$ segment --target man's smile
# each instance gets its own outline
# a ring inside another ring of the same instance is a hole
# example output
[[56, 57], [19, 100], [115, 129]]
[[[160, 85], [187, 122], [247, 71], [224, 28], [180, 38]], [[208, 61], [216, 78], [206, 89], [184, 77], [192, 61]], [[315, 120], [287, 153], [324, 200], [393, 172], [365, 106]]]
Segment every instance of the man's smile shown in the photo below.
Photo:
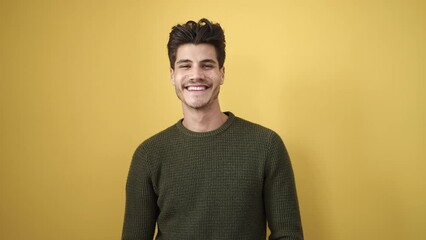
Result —
[[183, 87], [188, 91], [204, 91], [208, 89], [209, 87], [206, 85], [192, 85], [188, 86]]

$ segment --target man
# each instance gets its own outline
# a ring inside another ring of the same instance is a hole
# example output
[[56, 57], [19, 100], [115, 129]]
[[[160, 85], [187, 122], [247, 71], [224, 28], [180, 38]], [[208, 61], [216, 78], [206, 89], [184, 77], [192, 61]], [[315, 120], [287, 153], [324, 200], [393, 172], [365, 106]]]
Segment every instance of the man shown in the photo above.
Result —
[[291, 163], [281, 138], [273, 131], [237, 117], [232, 112], [221, 112], [218, 98], [220, 87], [224, 82], [225, 39], [221, 25], [202, 18], [198, 23], [190, 21], [182, 25], [177, 25], [172, 28], [168, 44], [171, 81], [182, 104], [184, 118], [175, 124], [145, 141], [137, 148], [130, 167], [126, 189], [126, 206], [122, 240], [152, 240], [157, 223], [158, 227], [157, 240], [229, 240], [233, 239], [250, 240], [264, 240], [266, 236], [266, 222], [271, 230], [270, 239], [301, 240], [303, 236], [298, 203]]

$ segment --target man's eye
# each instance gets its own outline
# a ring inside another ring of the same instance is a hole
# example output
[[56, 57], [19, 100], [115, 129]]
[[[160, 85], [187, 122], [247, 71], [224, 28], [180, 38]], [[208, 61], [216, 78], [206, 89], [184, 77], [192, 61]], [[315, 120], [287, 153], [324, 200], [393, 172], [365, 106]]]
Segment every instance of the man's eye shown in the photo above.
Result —
[[189, 65], [180, 65], [179, 68], [186, 69], [190, 67]]
[[204, 65], [203, 67], [206, 69], [210, 69], [213, 68], [213, 65]]

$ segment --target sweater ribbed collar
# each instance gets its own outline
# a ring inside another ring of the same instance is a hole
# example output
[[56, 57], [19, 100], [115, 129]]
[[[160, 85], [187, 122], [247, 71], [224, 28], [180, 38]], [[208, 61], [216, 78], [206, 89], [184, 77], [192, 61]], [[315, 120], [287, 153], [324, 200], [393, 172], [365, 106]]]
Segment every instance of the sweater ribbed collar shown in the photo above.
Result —
[[188, 129], [183, 125], [183, 118], [179, 120], [176, 124], [176, 126], [179, 130], [181, 132], [186, 135], [193, 137], [204, 137], [213, 136], [225, 131], [234, 121], [235, 119], [235, 115], [231, 112], [224, 112], [228, 117], [228, 118], [224, 124], [223, 124], [218, 128], [214, 130], [205, 132], [195, 132]]

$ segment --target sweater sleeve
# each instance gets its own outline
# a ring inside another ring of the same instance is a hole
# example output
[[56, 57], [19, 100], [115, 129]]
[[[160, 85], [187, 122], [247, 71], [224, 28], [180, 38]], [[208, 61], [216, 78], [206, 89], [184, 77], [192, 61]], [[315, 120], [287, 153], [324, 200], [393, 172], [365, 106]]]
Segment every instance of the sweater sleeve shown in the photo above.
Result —
[[264, 200], [266, 215], [271, 234], [268, 240], [303, 240], [303, 233], [295, 184], [294, 176], [289, 156], [282, 140], [276, 133], [272, 133], [269, 147], [269, 151], [265, 166]]
[[133, 157], [130, 167], [127, 180], [126, 189], [126, 203], [124, 221], [122, 235], [122, 240], [152, 240], [154, 234], [156, 222], [158, 214], [158, 208], [156, 203], [157, 197], [151, 179], [151, 173], [148, 164], [148, 160], [146, 155], [141, 145], [136, 151]]

